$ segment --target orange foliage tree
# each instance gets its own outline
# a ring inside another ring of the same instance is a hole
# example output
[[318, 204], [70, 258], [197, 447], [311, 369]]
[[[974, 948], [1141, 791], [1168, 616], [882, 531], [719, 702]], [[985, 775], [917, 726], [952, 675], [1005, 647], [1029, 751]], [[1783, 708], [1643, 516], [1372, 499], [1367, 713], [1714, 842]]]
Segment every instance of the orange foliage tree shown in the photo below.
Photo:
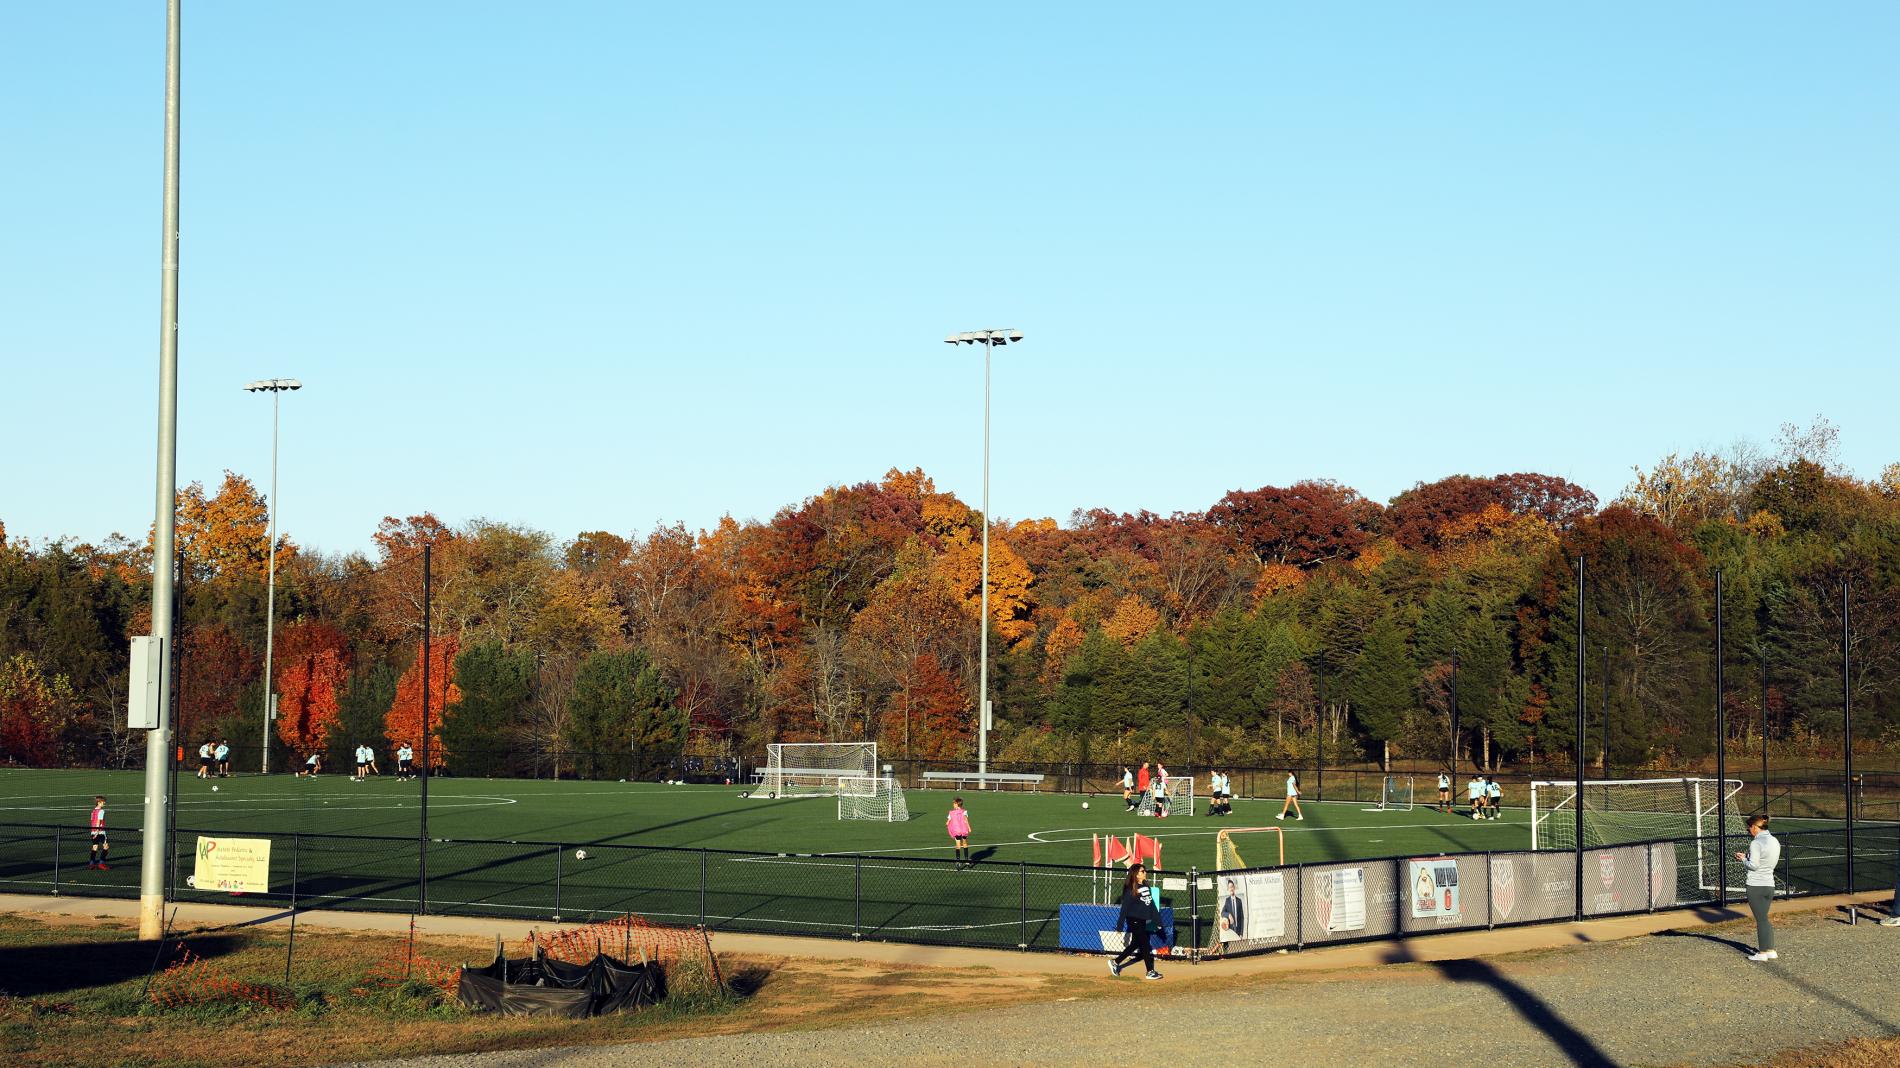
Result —
[[[428, 724], [431, 762], [438, 763], [446, 761], [449, 755], [442, 744], [440, 730], [444, 707], [461, 701], [461, 692], [452, 680], [453, 662], [459, 651], [459, 643], [452, 635], [433, 638], [430, 644]], [[385, 717], [385, 736], [391, 744], [400, 745], [406, 742], [416, 747], [418, 762], [421, 758], [421, 741], [423, 734], [423, 658], [419, 653], [398, 681], [395, 699]]]
[[278, 678], [279, 710], [277, 729], [280, 739], [294, 752], [307, 754], [324, 750], [339, 713], [338, 692], [347, 674], [347, 665], [341, 652], [333, 648], [320, 648], [299, 656], [285, 666]]
[[906, 730], [910, 733], [908, 751], [922, 759], [953, 759], [966, 755], [972, 727], [971, 702], [958, 683], [932, 654], [926, 653], [917, 658], [910, 667], [911, 685], [895, 694], [885, 716], [884, 735], [902, 744]]

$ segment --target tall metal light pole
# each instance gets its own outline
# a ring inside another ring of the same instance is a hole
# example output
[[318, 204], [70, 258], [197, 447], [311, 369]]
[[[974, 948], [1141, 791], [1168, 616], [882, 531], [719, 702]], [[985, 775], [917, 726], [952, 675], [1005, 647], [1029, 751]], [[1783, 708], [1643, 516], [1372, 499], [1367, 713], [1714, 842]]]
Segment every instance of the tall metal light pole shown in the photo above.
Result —
[[301, 382], [295, 379], [276, 378], [251, 382], [244, 387], [249, 392], [269, 392], [273, 399], [273, 417], [271, 483], [269, 502], [270, 528], [267, 549], [267, 575], [266, 660], [264, 667], [263, 719], [260, 773], [269, 774], [270, 742], [275, 703], [273, 697], [274, 577], [277, 540], [278, 496], [278, 440], [280, 393], [301, 389]]
[[152, 626], [161, 651], [158, 718], [146, 736], [145, 781], [140, 886], [140, 939], [153, 940], [163, 937], [165, 900], [164, 873], [167, 849], [167, 772], [171, 710], [169, 704], [174, 586], [172, 568], [175, 552], [177, 384], [180, 59], [180, 0], [169, 0], [167, 7], [161, 258], [161, 322], [160, 389], [153, 561]]
[[[990, 504], [989, 500], [991, 357], [994, 346], [1022, 342], [1024, 335], [1019, 329], [992, 329], [948, 335], [944, 340], [948, 344], [983, 344], [985, 352], [984, 373], [983, 463], [982, 513], [983, 517], [980, 592], [980, 616], [978, 759], [980, 776], [987, 775], [987, 736], [992, 721], [988, 687], [989, 591], [989, 548]], [[979, 788], [987, 789], [987, 780], [979, 779]]]

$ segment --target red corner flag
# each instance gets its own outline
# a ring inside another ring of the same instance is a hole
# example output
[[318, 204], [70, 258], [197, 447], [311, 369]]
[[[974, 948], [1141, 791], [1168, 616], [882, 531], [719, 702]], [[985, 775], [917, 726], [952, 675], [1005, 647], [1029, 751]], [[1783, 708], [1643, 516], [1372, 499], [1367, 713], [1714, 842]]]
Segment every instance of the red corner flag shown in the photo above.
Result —
[[1138, 833], [1134, 836], [1133, 857], [1135, 862], [1151, 861], [1150, 867], [1158, 869], [1160, 865], [1161, 843], [1156, 839]]
[[1115, 863], [1133, 860], [1134, 855], [1124, 844], [1121, 840], [1113, 836], [1105, 836], [1104, 841], [1104, 858], [1107, 864], [1111, 865]]
[[1100, 839], [1092, 833], [1091, 838], [1093, 854], [1092, 867], [1101, 867], [1102, 851]]

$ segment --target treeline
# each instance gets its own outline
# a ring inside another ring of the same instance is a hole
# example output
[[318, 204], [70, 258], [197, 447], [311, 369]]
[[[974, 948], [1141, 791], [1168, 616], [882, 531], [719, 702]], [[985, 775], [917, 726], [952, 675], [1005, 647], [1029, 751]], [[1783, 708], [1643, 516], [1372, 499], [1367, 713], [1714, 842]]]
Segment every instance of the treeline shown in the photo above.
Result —
[[[1691, 764], [1714, 748], [1714, 572], [1724, 572], [1729, 723], [1734, 744], [1782, 749], [1791, 758], [1839, 751], [1842, 595], [1854, 618], [1850, 663], [1857, 736], [1876, 746], [1897, 740], [1893, 677], [1900, 650], [1900, 464], [1861, 482], [1834, 462], [1832, 427], [1785, 430], [1774, 455], [1749, 448], [1664, 458], [1605, 507], [1581, 487], [1547, 475], [1456, 476], [1418, 485], [1382, 505], [1331, 481], [1233, 491], [1196, 514], [1078, 512], [1067, 521], [998, 522], [991, 530], [993, 760], [1112, 761], [1148, 755], [1241, 765], [1308, 761], [1319, 744], [1342, 759], [1439, 759], [1449, 750], [1454, 678], [1463, 756], [1489, 765], [1572, 753], [1576, 679], [1575, 557], [1587, 558], [1587, 760], [1620, 768]], [[878, 482], [832, 487], [761, 522], [723, 521], [708, 531], [665, 525], [637, 538], [590, 531], [562, 544], [544, 532], [480, 520], [452, 529], [428, 514], [383, 521], [372, 554], [328, 555], [279, 542], [275, 746], [344, 758], [356, 744], [421, 743], [422, 546], [432, 562], [432, 748], [462, 775], [521, 770], [615, 777], [645, 774], [681, 751], [758, 755], [769, 741], [876, 738], [889, 756], [965, 760], [974, 753], [981, 517], [918, 471], [891, 471]], [[137, 762], [141, 741], [124, 727], [127, 637], [149, 631], [150, 548], [118, 537], [103, 545], [9, 541], [0, 527], [0, 756], [25, 764]], [[221, 737], [251, 747], [262, 737], [266, 504], [246, 480], [230, 474], [214, 493], [194, 484], [178, 498], [183, 591], [179, 680], [186, 742]]]

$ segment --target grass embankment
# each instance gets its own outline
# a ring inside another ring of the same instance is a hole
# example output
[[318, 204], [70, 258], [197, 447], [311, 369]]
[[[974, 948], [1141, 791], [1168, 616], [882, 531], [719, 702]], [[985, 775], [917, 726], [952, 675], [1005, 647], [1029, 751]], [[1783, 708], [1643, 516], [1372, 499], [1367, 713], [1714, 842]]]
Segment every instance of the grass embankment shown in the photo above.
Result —
[[[634, 1013], [581, 1021], [498, 1017], [467, 1012], [425, 981], [399, 981], [408, 940], [386, 935], [299, 929], [291, 983], [284, 983], [286, 939], [283, 933], [224, 929], [184, 932], [165, 946], [160, 971], [182, 941], [217, 974], [281, 993], [291, 1007], [274, 1009], [241, 999], [168, 1007], [156, 1005], [145, 988], [155, 949], [118, 920], [0, 916], [0, 1062], [86, 1068], [113, 1066], [297, 1066], [416, 1055], [660, 1040], [679, 1037], [870, 1022], [929, 1012], [952, 990], [960, 1008], [979, 1008], [1083, 992], [1106, 984], [1079, 978], [1001, 975], [985, 969], [916, 969], [875, 964], [719, 958], [726, 991], [670, 969], [668, 1000]], [[470, 939], [418, 937], [416, 957], [444, 964], [487, 960], [494, 944]]]

